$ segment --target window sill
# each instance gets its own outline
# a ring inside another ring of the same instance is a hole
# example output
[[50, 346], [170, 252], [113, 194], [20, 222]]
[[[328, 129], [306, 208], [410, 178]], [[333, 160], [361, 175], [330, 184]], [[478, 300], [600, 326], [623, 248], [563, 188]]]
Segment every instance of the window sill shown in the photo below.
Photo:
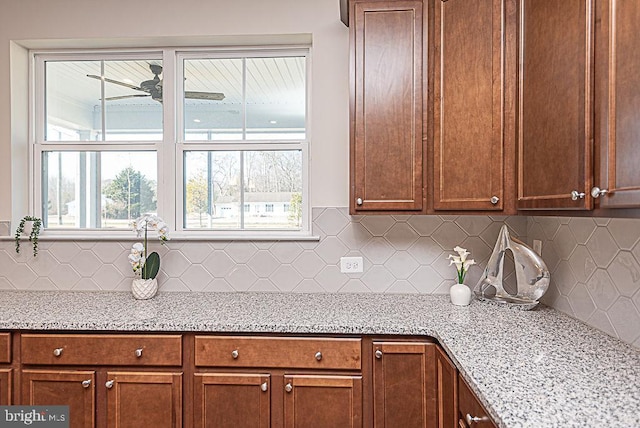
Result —
[[[184, 233], [175, 233], [170, 233], [170, 242], [211, 241], [319, 241], [320, 237], [315, 235], [297, 234], [286, 234], [275, 232], [269, 232], [249, 234], [233, 233], [197, 233], [192, 232]], [[59, 231], [51, 232], [44, 231], [39, 237], [39, 241], [123, 241], [132, 242], [141, 240], [133, 232], [99, 231], [93, 231], [85, 233], [63, 232]], [[14, 236], [0, 236], [0, 241], [14, 241]], [[157, 238], [155, 232], [151, 232], [148, 239], [154, 240]], [[28, 238], [26, 236], [21, 239], [27, 242]]]

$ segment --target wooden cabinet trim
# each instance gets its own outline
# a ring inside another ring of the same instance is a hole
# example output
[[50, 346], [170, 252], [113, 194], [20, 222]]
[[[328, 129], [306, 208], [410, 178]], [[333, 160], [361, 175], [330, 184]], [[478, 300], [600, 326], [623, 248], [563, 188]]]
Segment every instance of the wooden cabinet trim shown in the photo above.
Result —
[[[182, 366], [182, 335], [135, 335], [125, 334], [121, 335], [107, 334], [22, 334], [21, 339], [22, 363], [38, 365], [76, 365], [169, 366]], [[140, 349], [140, 356], [136, 353]]]
[[11, 363], [11, 333], [0, 333], [0, 363]]
[[13, 388], [12, 369], [8, 368], [9, 369], [0, 369], [0, 405], [12, 405]]
[[[338, 338], [255, 337], [233, 336], [196, 336], [195, 365], [202, 367], [260, 367], [283, 368], [330, 369], [360, 370], [361, 366], [361, 339]], [[317, 352], [321, 353], [320, 360], [316, 356]], [[237, 351], [237, 355], [234, 359], [233, 351]]]
[[482, 418], [483, 420], [475, 423], [472, 427], [485, 428], [496, 428], [496, 426], [489, 416], [487, 411], [477, 398], [461, 375], [458, 375], [458, 393], [459, 415], [461, 426], [468, 427], [465, 421], [467, 413], [468, 414], [475, 417]]

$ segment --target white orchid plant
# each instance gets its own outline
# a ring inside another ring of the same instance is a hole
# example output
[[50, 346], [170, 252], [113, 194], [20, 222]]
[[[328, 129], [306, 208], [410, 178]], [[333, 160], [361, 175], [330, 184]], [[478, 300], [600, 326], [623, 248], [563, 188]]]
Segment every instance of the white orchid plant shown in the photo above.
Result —
[[156, 277], [158, 273], [160, 265], [160, 255], [156, 252], [148, 253], [148, 233], [149, 229], [156, 231], [159, 239], [163, 245], [170, 239], [168, 235], [168, 226], [160, 217], [150, 214], [145, 214], [132, 222], [133, 230], [137, 233], [137, 237], [143, 237], [143, 243], [138, 242], [133, 245], [128, 258], [132, 266], [133, 271], [136, 275], [140, 275], [144, 279], [152, 279]]
[[451, 259], [449, 265], [455, 265], [457, 272], [457, 278], [459, 284], [463, 284], [466, 275], [470, 266], [477, 264], [473, 259], [467, 259], [470, 254], [466, 249], [456, 246], [454, 249], [454, 251], [459, 254], [455, 255], [452, 254], [447, 257]]

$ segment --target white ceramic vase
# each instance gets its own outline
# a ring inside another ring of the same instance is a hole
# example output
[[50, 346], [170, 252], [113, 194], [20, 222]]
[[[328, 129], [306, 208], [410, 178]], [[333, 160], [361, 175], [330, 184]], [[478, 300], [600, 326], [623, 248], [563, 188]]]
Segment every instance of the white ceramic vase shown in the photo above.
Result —
[[137, 278], [132, 281], [132, 293], [135, 299], [144, 300], [153, 298], [156, 294], [158, 290], [157, 278], [149, 279], [145, 279]]
[[471, 290], [468, 286], [464, 284], [457, 283], [452, 285], [450, 289], [450, 295], [451, 303], [455, 305], [462, 306], [466, 306], [470, 304], [472, 296]]

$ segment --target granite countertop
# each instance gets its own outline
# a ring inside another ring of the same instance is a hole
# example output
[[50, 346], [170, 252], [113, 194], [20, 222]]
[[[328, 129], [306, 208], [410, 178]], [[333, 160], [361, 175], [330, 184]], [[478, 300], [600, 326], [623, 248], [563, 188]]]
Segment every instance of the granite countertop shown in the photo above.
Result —
[[437, 338], [499, 426], [508, 427], [640, 427], [640, 350], [615, 339], [553, 309], [541, 306], [532, 311], [520, 311], [489, 303], [474, 301], [468, 308], [450, 305], [447, 295], [360, 294], [184, 293], [160, 293], [150, 301], [135, 301], [128, 292], [23, 292], [1, 291], [0, 296], [0, 329], [128, 331], [176, 331], [280, 333], [429, 335]]

